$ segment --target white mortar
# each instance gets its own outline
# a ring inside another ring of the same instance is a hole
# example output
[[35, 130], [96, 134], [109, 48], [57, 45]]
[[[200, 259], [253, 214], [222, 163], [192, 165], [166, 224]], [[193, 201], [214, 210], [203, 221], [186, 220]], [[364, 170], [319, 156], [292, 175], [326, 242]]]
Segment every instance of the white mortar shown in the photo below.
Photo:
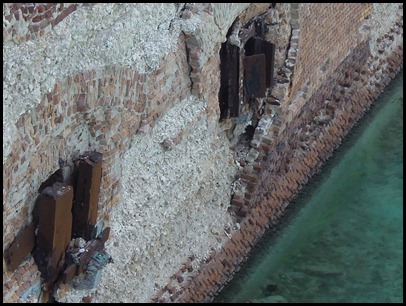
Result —
[[[111, 218], [111, 238], [105, 247], [115, 262], [104, 267], [101, 283], [95, 292], [94, 302], [148, 302], [156, 289], [165, 286], [170, 276], [177, 272], [188, 255], [195, 254], [198, 261], [206, 257], [211, 247], [218, 248], [226, 237], [223, 229], [233, 223], [230, 215], [227, 211], [231, 197], [231, 184], [234, 179], [236, 170], [227, 139], [216, 136], [217, 122], [208, 122], [204, 116], [192, 127], [190, 134], [171, 150], [165, 152], [160, 143], [167, 137], [176, 134], [200, 115], [204, 114], [205, 103], [190, 96], [167, 112], [156, 124], [149, 134], [135, 135], [132, 146], [123, 159], [123, 202], [114, 208]], [[60, 301], [67, 302], [78, 301], [89, 292], [72, 290]]]

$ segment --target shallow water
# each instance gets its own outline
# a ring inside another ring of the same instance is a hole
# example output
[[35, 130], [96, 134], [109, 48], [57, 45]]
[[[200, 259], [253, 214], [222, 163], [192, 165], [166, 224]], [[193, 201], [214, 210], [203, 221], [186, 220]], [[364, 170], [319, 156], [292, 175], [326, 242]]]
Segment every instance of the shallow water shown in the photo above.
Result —
[[266, 233], [241, 269], [213, 302], [332, 302], [403, 302], [403, 70], [356, 127], [351, 131], [335, 154], [325, 165], [322, 170], [291, 204], [276, 231]]

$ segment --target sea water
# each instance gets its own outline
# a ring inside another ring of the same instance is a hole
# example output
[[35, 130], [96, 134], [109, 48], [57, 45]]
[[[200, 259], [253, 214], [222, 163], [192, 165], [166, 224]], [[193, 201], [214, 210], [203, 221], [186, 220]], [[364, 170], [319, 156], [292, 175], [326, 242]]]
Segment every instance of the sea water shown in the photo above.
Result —
[[276, 230], [267, 232], [252, 252], [249, 258], [232, 280], [212, 302], [325, 302], [329, 303], [340, 302], [354, 303], [369, 302], [383, 302], [388, 303], [403, 302], [403, 71], [401, 71], [375, 103], [371, 109], [351, 131], [337, 151], [291, 204]]

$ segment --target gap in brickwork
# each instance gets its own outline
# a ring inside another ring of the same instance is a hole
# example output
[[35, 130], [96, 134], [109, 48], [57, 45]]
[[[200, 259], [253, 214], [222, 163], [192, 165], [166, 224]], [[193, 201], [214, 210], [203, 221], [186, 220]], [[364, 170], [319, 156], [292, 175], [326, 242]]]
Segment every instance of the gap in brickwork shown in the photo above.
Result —
[[6, 264], [9, 270], [15, 271], [31, 253], [41, 274], [42, 282], [42, 293], [40, 298], [42, 302], [53, 302], [55, 292], [61, 286], [71, 284], [76, 288], [87, 289], [95, 288], [100, 280], [101, 269], [113, 259], [105, 252], [104, 245], [109, 236], [110, 227], [103, 228], [103, 222], [97, 222], [97, 210], [102, 171], [102, 154], [97, 152], [84, 152], [74, 163], [74, 167], [69, 166], [66, 161], [59, 160], [60, 168], [41, 184], [38, 197], [32, 213], [33, 221], [18, 234], [5, 253]]
[[41, 193], [45, 188], [50, 187], [55, 183], [58, 182], [63, 182], [63, 176], [62, 169], [59, 169], [53, 173], [48, 179], [41, 184], [38, 190], [39, 193]]
[[[241, 30], [230, 28], [227, 35], [227, 42], [223, 43], [220, 50], [220, 62], [221, 84], [219, 95], [220, 115], [220, 121], [231, 144], [230, 147], [235, 150], [236, 160], [244, 162], [250, 148], [250, 143], [254, 136], [253, 132], [246, 133], [246, 129], [254, 130], [263, 113], [265, 99], [270, 91], [266, 87], [271, 85], [273, 77], [273, 68], [266, 70], [271, 64], [273, 67], [274, 59], [274, 48], [272, 44], [268, 43], [263, 39], [265, 34], [265, 26], [263, 17], [258, 17], [250, 20]], [[241, 156], [243, 152], [246, 152], [245, 156]], [[238, 30], [238, 38], [235, 36]]]
[[256, 128], [252, 125], [250, 124], [245, 127], [244, 133], [238, 136], [238, 141], [234, 148], [233, 149], [235, 152], [236, 161], [242, 166], [246, 165], [245, 164], [245, 159], [248, 154], [250, 144], [254, 135], [255, 129]]
[[[261, 136], [269, 133], [270, 125], [279, 125], [281, 120], [281, 101], [283, 97], [278, 98], [278, 92], [282, 82], [274, 74], [276, 62], [275, 58], [277, 41], [274, 31], [275, 26], [281, 23], [278, 10], [270, 7], [268, 11], [250, 19], [242, 25], [237, 17], [227, 34], [227, 40], [220, 47], [220, 67], [221, 83], [219, 95], [220, 117], [220, 127], [227, 137], [230, 143], [230, 148], [233, 152], [235, 164], [240, 167], [232, 186], [233, 194], [229, 211], [237, 223], [241, 222], [244, 217], [252, 207], [248, 204], [252, 187], [245, 176], [252, 168], [259, 157], [259, 140]], [[286, 77], [285, 83], [290, 87], [290, 79]], [[289, 50], [291, 35], [288, 42], [284, 42]], [[289, 71], [293, 70], [294, 65], [290, 65]]]

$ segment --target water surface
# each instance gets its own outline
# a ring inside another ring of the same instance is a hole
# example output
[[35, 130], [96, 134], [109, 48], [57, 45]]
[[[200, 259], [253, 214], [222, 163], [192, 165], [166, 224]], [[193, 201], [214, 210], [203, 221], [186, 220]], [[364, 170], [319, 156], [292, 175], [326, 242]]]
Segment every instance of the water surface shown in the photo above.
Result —
[[350, 133], [331, 159], [325, 165], [322, 170], [290, 205], [287, 213], [275, 233], [266, 233], [239, 272], [214, 300], [214, 302], [354, 302], [403, 302], [403, 70], [356, 127]]

